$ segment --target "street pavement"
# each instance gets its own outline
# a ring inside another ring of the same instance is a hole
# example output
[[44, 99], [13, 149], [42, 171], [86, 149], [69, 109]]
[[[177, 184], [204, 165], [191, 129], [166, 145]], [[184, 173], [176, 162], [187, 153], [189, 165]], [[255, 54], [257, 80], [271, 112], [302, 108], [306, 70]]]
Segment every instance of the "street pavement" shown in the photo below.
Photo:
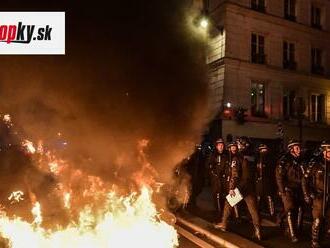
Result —
[[216, 243], [204, 236], [190, 228], [181, 224], [177, 223], [176, 228], [178, 232], [179, 236], [179, 248], [200, 248], [198, 247], [207, 248], [221, 248], [225, 247]]
[[[252, 239], [251, 237], [253, 233], [253, 227], [250, 221], [249, 214], [245, 214], [244, 207], [242, 212], [244, 216], [238, 220], [232, 219], [229, 225], [229, 232], [225, 233], [219, 230], [215, 230], [212, 226], [213, 223], [216, 222], [215, 216], [216, 214], [213, 205], [211, 197], [211, 193], [209, 188], [204, 188], [203, 192], [199, 195], [197, 202], [197, 207], [190, 208], [180, 214], [179, 215], [185, 218], [189, 219], [189, 216], [195, 216], [207, 221], [208, 225], [208, 229], [214, 233], [222, 237], [226, 237], [230, 233], [249, 240], [264, 247], [275, 248], [281, 247], [282, 248], [310, 248], [310, 233], [311, 225], [309, 221], [304, 223], [304, 228], [303, 232], [300, 236], [300, 240], [297, 244], [292, 244], [287, 236], [284, 235], [283, 229], [276, 225], [275, 220], [271, 218], [265, 214], [262, 214], [263, 221], [262, 222], [262, 228], [264, 239], [260, 242]], [[330, 247], [330, 240], [328, 238], [322, 242], [322, 247]], [[235, 238], [229, 236], [227, 237], [235, 240]], [[244, 205], [245, 203], [241, 204]]]
[[182, 248], [199, 248], [199, 246], [198, 246], [190, 240], [184, 237], [185, 236], [180, 236], [179, 241], [179, 247]]

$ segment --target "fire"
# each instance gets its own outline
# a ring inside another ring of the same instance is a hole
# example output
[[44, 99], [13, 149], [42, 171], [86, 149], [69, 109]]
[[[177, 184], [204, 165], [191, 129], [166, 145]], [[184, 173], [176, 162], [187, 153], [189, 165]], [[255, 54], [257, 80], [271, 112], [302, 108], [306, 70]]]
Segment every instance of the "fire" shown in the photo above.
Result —
[[34, 217], [33, 224], [38, 225], [36, 226], [40, 226], [42, 222], [42, 220], [41, 207], [39, 202], [36, 202], [33, 207], [31, 213], [32, 211], [32, 213]]
[[64, 197], [64, 204], [65, 208], [70, 209], [71, 205], [70, 202], [71, 194], [67, 192], [65, 192], [64, 195], [63, 199]]
[[33, 154], [36, 152], [36, 149], [31, 141], [27, 140], [23, 140], [25, 141], [22, 141], [22, 145], [26, 150], [28, 153]]
[[24, 200], [24, 193], [22, 191], [18, 190], [19, 191], [13, 191], [8, 198], [8, 199], [10, 202], [10, 204], [18, 203], [19, 202], [23, 200]]
[[[28, 187], [25, 196], [23, 191], [13, 191], [8, 198], [11, 204], [25, 200], [22, 204], [31, 203], [32, 207], [30, 211], [31, 220], [9, 215], [5, 209], [0, 209], [0, 247], [3, 241], [7, 247], [18, 248], [28, 247], [35, 248], [74, 248], [107, 248], [145, 247], [150, 248], [173, 248], [178, 246], [178, 235], [175, 228], [162, 219], [162, 210], [158, 209], [153, 201], [154, 188], [156, 172], [148, 161], [143, 149], [149, 144], [146, 139], [138, 143], [139, 158], [138, 162], [142, 164], [141, 171], [135, 172], [136, 186], [131, 193], [121, 190], [116, 185], [103, 181], [100, 177], [89, 175], [84, 172], [69, 165], [68, 161], [58, 158], [49, 151], [45, 151], [42, 146], [42, 142], [37, 143], [37, 149], [32, 142], [26, 139], [21, 142], [22, 146], [32, 158], [37, 168], [57, 183], [47, 199], [51, 201], [58, 198], [59, 200], [56, 206], [47, 208], [54, 211], [49, 214], [46, 210], [45, 198], [38, 199], [38, 195], [33, 192], [33, 188]], [[51, 222], [64, 216], [68, 218], [67, 222], [49, 226], [47, 222]], [[57, 208], [62, 212], [56, 212]]]
[[133, 193], [126, 197], [120, 196], [115, 192], [108, 193], [106, 204], [99, 210], [99, 214], [95, 215], [90, 207], [86, 206], [84, 210], [80, 213], [79, 222], [71, 224], [65, 228], [52, 231], [39, 227], [42, 221], [40, 204], [37, 202], [33, 208], [33, 213], [35, 216], [34, 224], [38, 225], [38, 229], [33, 225], [18, 218], [11, 219], [2, 212], [0, 220], [0, 231], [2, 235], [8, 242], [8, 247], [21, 248], [28, 246], [34, 248], [48, 247], [61, 248], [83, 247], [83, 248], [106, 247], [116, 248], [129, 247], [171, 248], [178, 246], [178, 239], [176, 230], [172, 226], [161, 220], [152, 199], [152, 190], [145, 185], [139, 193]]
[[4, 123], [8, 126], [12, 126], [13, 124], [12, 123], [11, 116], [9, 114], [5, 114], [3, 117], [3, 119]]

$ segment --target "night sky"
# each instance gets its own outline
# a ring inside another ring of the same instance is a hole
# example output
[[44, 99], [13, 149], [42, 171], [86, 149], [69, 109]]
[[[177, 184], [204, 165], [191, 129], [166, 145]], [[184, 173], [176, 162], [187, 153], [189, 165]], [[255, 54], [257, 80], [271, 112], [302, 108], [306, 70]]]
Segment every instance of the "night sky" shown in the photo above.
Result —
[[146, 138], [151, 140], [150, 157], [153, 163], [162, 172], [169, 171], [172, 166], [193, 149], [194, 142], [198, 142], [206, 120], [207, 94], [207, 87], [203, 53], [205, 46], [200, 38], [187, 27], [187, 18], [191, 1], [163, 0], [136, 0], [132, 1], [110, 1], [102, 3], [95, 1], [55, 1], [51, 3], [44, 1], [30, 1], [22, 3], [18, 1], [2, 1], [0, 10], [29, 11], [49, 11], [53, 10], [66, 11], [66, 55], [46, 56], [0, 56], [0, 104], [2, 113], [9, 112], [16, 124], [26, 136], [34, 140], [41, 139], [50, 140], [59, 130], [69, 142], [69, 148], [73, 158], [90, 155], [95, 161], [93, 172], [104, 175], [111, 174], [117, 157], [127, 153], [127, 166], [133, 168], [135, 163], [133, 153], [138, 139]]

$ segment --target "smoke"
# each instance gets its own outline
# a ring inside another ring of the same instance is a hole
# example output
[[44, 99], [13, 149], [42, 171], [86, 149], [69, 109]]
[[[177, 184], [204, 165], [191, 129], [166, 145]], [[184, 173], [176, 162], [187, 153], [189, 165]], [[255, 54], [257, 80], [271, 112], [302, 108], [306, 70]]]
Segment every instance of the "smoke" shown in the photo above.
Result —
[[[7, 112], [11, 114], [16, 125], [25, 136], [35, 141], [42, 139], [49, 145], [59, 131], [67, 142], [67, 154], [75, 164], [92, 173], [111, 180], [118, 171], [129, 178], [140, 166], [136, 158], [136, 148], [139, 140], [147, 138], [150, 142], [147, 152], [149, 160], [159, 173], [160, 180], [168, 181], [175, 165], [193, 149], [194, 143], [199, 141], [207, 119], [207, 89], [204, 54], [204, 46], [199, 37], [194, 35], [187, 25], [187, 15], [190, 11], [190, 1], [162, 0], [139, 0], [135, 1], [119, 1], [106, 5], [79, 2], [79, 6], [61, 1], [56, 4], [31, 2], [25, 7], [20, 4], [20, 10], [66, 10], [66, 56], [3, 56], [0, 62], [1, 69], [0, 82], [0, 100], [1, 112]], [[6, 10], [18, 10], [13, 4], [5, 3]], [[92, 159], [93, 166], [81, 162], [86, 158]]]

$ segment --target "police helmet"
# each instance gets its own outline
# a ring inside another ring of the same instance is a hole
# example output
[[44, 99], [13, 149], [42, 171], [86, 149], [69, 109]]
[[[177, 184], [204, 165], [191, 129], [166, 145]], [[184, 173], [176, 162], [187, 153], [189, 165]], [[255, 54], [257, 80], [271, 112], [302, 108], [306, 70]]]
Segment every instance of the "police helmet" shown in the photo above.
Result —
[[330, 141], [322, 141], [321, 145], [321, 149], [324, 151], [325, 150], [330, 150]]
[[293, 148], [295, 146], [301, 146], [301, 143], [298, 141], [294, 139], [290, 139], [292, 140], [289, 140], [287, 147], [289, 149]]
[[230, 147], [235, 146], [237, 147], [237, 143], [235, 142], [230, 142], [229, 144], [228, 142], [227, 148], [230, 149]]
[[215, 144], [219, 144], [220, 143], [225, 144], [224, 140], [221, 138], [220, 138], [216, 140]]
[[265, 144], [261, 144], [258, 146], [258, 150], [259, 152], [264, 149], [268, 150], [268, 146]]

